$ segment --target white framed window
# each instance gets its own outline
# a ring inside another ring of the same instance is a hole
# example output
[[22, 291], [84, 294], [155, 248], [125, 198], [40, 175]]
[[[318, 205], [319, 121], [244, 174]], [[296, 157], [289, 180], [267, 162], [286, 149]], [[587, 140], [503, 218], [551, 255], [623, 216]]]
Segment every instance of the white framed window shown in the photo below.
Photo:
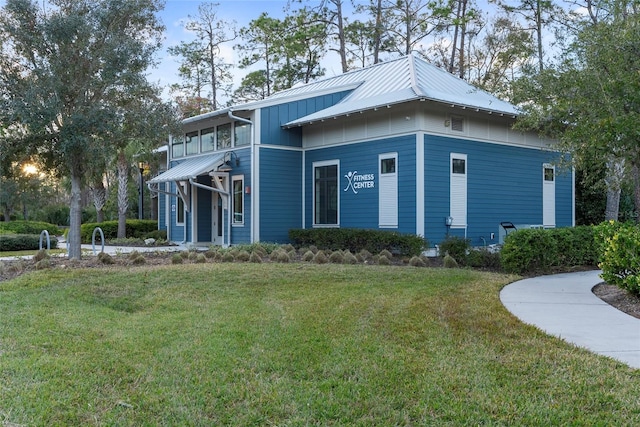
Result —
[[232, 221], [233, 225], [244, 225], [244, 175], [232, 176], [232, 207], [233, 211], [232, 215]]
[[458, 153], [450, 153], [450, 215], [453, 219], [452, 224], [452, 228], [465, 228], [467, 225], [467, 172], [468, 168], [467, 155]]
[[331, 160], [333, 161], [317, 162], [313, 162], [313, 181], [314, 185], [313, 194], [313, 204], [314, 226], [335, 226], [339, 225], [339, 192], [338, 190], [339, 160]]
[[[183, 198], [177, 195], [176, 200], [176, 225], [185, 225], [185, 217], [186, 207]], [[185, 182], [180, 182], [175, 185], [181, 186], [183, 194], [186, 194], [187, 190], [187, 186]]]
[[171, 156], [172, 158], [176, 158], [183, 157], [184, 155], [184, 137], [180, 136], [176, 137], [173, 137], [171, 143]]
[[217, 150], [221, 150], [231, 148], [231, 123], [228, 123], [217, 126], [216, 131], [216, 136]]
[[379, 228], [398, 228], [398, 157], [397, 153], [379, 154]]
[[185, 135], [185, 155], [190, 155], [198, 153], [199, 145], [199, 134], [198, 130], [193, 132], [190, 132]]
[[215, 146], [215, 127], [207, 128], [201, 131], [201, 152], [206, 152], [214, 150]]
[[251, 124], [239, 121], [234, 122], [234, 146], [238, 147], [239, 146], [249, 145], [250, 141]]
[[556, 217], [555, 204], [556, 200], [555, 187], [555, 178], [556, 172], [554, 166], [549, 164], [543, 164], [543, 174], [542, 178], [543, 182], [543, 226], [552, 228], [556, 226], [556, 222], [555, 215]]

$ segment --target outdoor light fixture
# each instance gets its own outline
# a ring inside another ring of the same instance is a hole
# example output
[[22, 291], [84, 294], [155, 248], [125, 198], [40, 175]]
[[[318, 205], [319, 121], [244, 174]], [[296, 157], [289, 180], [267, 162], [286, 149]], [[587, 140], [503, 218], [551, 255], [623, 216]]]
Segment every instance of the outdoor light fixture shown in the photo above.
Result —
[[447, 234], [446, 232], [447, 237], [449, 236], [449, 232], [450, 228], [452, 225], [453, 221], [453, 217], [452, 216], [449, 216], [445, 217], [445, 224], [447, 228]]
[[236, 153], [232, 151], [230, 151], [225, 153], [223, 160], [223, 164], [217, 169], [220, 172], [230, 172], [233, 168], [232, 164], [234, 156], [235, 158], [235, 167], [239, 166], [239, 158], [238, 158]]

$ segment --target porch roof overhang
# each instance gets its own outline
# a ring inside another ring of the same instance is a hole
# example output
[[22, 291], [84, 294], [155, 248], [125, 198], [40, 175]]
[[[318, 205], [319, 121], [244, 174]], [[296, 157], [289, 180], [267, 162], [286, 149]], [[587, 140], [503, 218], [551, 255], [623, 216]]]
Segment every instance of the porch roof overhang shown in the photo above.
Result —
[[187, 159], [175, 166], [148, 181], [149, 184], [154, 184], [166, 182], [173, 182], [188, 181], [202, 175], [208, 174], [210, 172], [219, 164], [224, 160], [224, 153], [218, 153], [220, 154], [204, 156], [191, 159]]

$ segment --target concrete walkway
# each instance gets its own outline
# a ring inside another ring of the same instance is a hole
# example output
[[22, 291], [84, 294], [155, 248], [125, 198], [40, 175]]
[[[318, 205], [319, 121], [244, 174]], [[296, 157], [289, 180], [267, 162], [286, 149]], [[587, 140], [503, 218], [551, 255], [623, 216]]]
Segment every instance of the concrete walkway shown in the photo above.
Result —
[[599, 271], [590, 271], [537, 277], [526, 279], [508, 285], [500, 292], [500, 299], [506, 308], [525, 323], [533, 325], [550, 334], [596, 353], [616, 359], [634, 368], [640, 369], [640, 320], [624, 313], [606, 303], [593, 294], [591, 290], [595, 285], [602, 282]]

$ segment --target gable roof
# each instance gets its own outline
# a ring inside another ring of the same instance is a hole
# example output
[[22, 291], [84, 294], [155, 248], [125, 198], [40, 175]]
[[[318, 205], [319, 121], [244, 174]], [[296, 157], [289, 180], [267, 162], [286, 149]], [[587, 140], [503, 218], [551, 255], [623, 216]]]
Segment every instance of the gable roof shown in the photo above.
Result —
[[409, 55], [395, 60], [382, 63], [302, 86], [289, 89], [274, 95], [268, 99], [300, 95], [304, 92], [309, 94], [333, 86], [342, 86], [352, 83], [358, 83], [357, 87], [340, 102], [330, 107], [286, 123], [284, 127], [292, 127], [358, 112], [418, 100], [431, 101], [445, 104], [455, 107], [467, 108], [516, 117], [519, 113], [515, 106], [471, 85], [465, 81], [431, 64], [419, 56]]

